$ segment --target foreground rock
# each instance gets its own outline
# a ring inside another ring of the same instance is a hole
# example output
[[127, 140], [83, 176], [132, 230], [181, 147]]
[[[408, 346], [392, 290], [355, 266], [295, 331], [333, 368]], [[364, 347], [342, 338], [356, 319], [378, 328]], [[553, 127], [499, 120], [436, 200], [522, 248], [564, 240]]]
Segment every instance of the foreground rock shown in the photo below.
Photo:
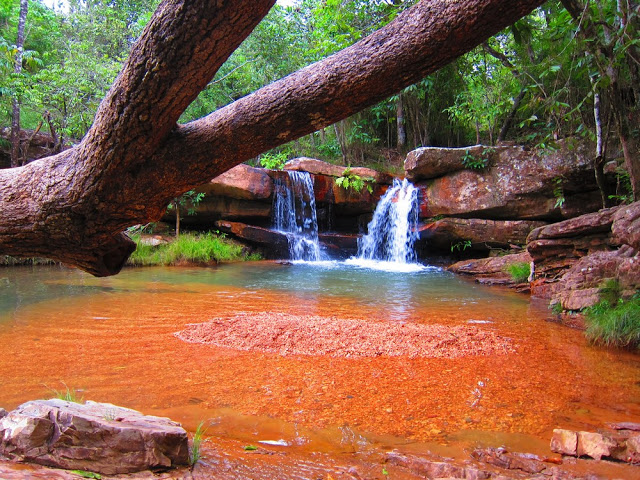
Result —
[[617, 426], [612, 424], [613, 429], [600, 431], [600, 433], [559, 429], [554, 430], [551, 442], [551, 450], [564, 455], [581, 457], [587, 456], [599, 461], [605, 457], [628, 463], [640, 465], [640, 434], [638, 430], [639, 424], [622, 424]]
[[11, 460], [67, 469], [90, 471], [105, 474], [130, 473], [153, 469], [165, 469], [188, 464], [188, 443], [186, 431], [178, 424], [166, 418], [146, 416], [136, 411], [104, 403], [88, 402], [81, 404], [54, 399], [27, 402], [0, 419], [0, 454]]

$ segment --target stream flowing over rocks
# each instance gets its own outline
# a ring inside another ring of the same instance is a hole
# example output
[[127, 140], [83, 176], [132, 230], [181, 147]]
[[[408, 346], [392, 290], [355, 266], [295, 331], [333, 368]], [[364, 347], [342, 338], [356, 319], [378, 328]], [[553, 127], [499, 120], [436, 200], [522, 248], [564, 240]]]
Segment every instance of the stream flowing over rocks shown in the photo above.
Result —
[[[450, 266], [452, 271], [473, 276], [483, 283], [515, 285], [506, 268], [515, 263], [531, 263], [533, 271], [530, 284], [517, 284], [519, 289], [550, 300], [568, 310], [579, 310], [598, 302], [603, 281], [614, 277], [622, 284], [623, 296], [628, 297], [640, 287], [640, 203], [600, 210], [601, 196], [596, 183], [592, 165], [592, 147], [582, 141], [570, 138], [558, 142], [556, 149], [543, 150], [508, 144], [489, 147], [481, 145], [459, 148], [425, 147], [409, 152], [404, 163], [405, 177], [415, 183], [420, 192], [418, 238], [415, 247], [419, 258], [428, 263], [431, 257], [462, 257], [464, 262]], [[216, 228], [263, 252], [267, 258], [282, 258], [288, 251], [287, 236], [273, 229], [274, 184], [286, 176], [285, 172], [240, 165], [197, 189], [206, 194], [195, 215], [183, 218], [183, 223], [198, 228]], [[288, 161], [284, 169], [309, 172], [313, 184], [321, 250], [331, 258], [344, 258], [355, 254], [358, 237], [362, 236], [378, 202], [393, 182], [390, 175], [365, 168], [334, 165], [315, 159], [303, 157]], [[358, 192], [338, 185], [336, 179], [347, 173], [359, 176], [367, 186]], [[615, 161], [608, 164], [606, 180], [613, 187]], [[479, 169], [468, 168], [465, 163], [470, 157], [487, 165]]]

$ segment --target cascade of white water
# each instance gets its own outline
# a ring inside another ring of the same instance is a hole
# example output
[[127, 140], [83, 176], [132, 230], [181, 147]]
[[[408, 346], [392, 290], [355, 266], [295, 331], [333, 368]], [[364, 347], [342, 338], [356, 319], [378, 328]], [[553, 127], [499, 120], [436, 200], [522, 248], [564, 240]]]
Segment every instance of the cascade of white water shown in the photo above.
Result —
[[273, 219], [274, 229], [286, 234], [288, 239], [290, 259], [294, 260], [317, 261], [321, 260], [321, 254], [318, 239], [318, 230], [313, 182], [308, 172], [287, 171], [287, 177], [280, 179], [276, 179], [274, 188], [276, 193], [274, 198]]
[[379, 201], [371, 221], [368, 225], [368, 233], [359, 239], [357, 258], [363, 260], [375, 260], [398, 263], [412, 263], [416, 261], [416, 256], [413, 246], [418, 237], [417, 229], [419, 204], [418, 195], [418, 189], [406, 179], [402, 181], [395, 179], [393, 184]]

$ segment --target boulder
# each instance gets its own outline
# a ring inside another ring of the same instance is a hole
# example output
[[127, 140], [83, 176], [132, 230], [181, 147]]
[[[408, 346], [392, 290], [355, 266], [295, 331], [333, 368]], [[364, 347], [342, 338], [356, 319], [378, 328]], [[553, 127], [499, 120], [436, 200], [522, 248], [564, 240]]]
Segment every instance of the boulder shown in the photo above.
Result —
[[306, 157], [300, 157], [288, 161], [283, 168], [286, 170], [306, 171], [314, 175], [322, 175], [334, 177], [338, 177], [342, 176], [348, 167], [351, 174], [366, 178], [372, 179], [374, 183], [385, 184], [391, 184], [394, 178], [389, 174], [372, 169], [363, 167], [350, 167], [330, 164], [323, 161]]
[[457, 274], [473, 275], [480, 283], [502, 284], [506, 285], [515, 284], [515, 282], [507, 271], [508, 266], [517, 263], [526, 263], [530, 264], [532, 260], [530, 256], [526, 251], [522, 253], [500, 256], [478, 259], [465, 260], [457, 262], [447, 268]]
[[180, 425], [166, 418], [143, 415], [139, 412], [105, 403], [88, 402], [81, 404], [55, 399], [26, 402], [0, 420], [0, 454], [14, 461], [29, 462], [52, 467], [90, 471], [110, 475], [153, 469], [164, 469], [187, 464], [189, 459], [187, 433]]
[[462, 162], [463, 158], [468, 152], [476, 158], [481, 158], [486, 147], [479, 145], [469, 147], [457, 148], [425, 147], [419, 148], [408, 153], [404, 163], [404, 169], [406, 173], [406, 177], [413, 182], [432, 179], [467, 168]]
[[615, 251], [596, 252], [582, 258], [576, 263], [562, 276], [562, 280], [554, 285], [551, 303], [560, 303], [564, 310], [581, 310], [597, 303], [602, 299], [601, 294], [603, 283], [608, 279], [615, 280], [621, 289], [621, 297], [626, 298], [631, 297], [640, 287], [640, 257], [632, 247], [626, 245]]
[[636, 250], [640, 251], [640, 202], [636, 202], [629, 205], [620, 207], [613, 215], [612, 232], [614, 241], [619, 244], [625, 244], [632, 247]]
[[[585, 146], [568, 140], [560, 144], [560, 149], [552, 152], [527, 150], [521, 146], [499, 146], [489, 155], [490, 161], [488, 167], [482, 170], [458, 170], [428, 181], [423, 186], [423, 197], [428, 207], [426, 214], [494, 219], [533, 219], [554, 220], [571, 217], [596, 210], [602, 203], [594, 178], [591, 156], [592, 151]], [[441, 166], [461, 163], [467, 149], [443, 149], [445, 157], [458, 155], [459, 160], [447, 160]], [[556, 206], [558, 199], [555, 192], [560, 182], [564, 203], [560, 206]], [[417, 170], [407, 170], [407, 176], [411, 178], [421, 178]], [[437, 156], [437, 151], [429, 151], [429, 157]]]
[[576, 432], [574, 431], [563, 429], [554, 429], [550, 447], [552, 451], [564, 455], [577, 456], [577, 447], [578, 437]]
[[533, 229], [543, 226], [545, 222], [533, 221], [491, 220], [481, 219], [472, 219], [449, 217], [419, 226], [420, 239], [426, 241], [429, 246], [448, 250], [458, 242], [469, 240], [472, 248], [486, 250], [493, 248], [502, 248], [507, 249], [514, 245], [525, 245], [527, 237]]
[[271, 198], [273, 191], [273, 183], [271, 178], [264, 169], [252, 167], [245, 164], [240, 164], [216, 177], [206, 184], [197, 187], [196, 191], [205, 193], [205, 198], [208, 196], [220, 196], [242, 200], [267, 200]]
[[534, 261], [536, 268], [536, 276], [542, 276], [551, 279], [558, 278], [562, 275], [581, 258], [593, 252], [612, 250], [619, 245], [611, 235], [611, 230], [615, 213], [621, 207], [614, 207], [538, 228], [534, 229], [527, 238], [527, 249]]
[[262, 247], [267, 247], [265, 253], [269, 257], [276, 258], [288, 254], [288, 240], [286, 234], [284, 233], [269, 229], [245, 224], [240, 222], [224, 221], [215, 222], [215, 226], [221, 231], [232, 235], [243, 242]]

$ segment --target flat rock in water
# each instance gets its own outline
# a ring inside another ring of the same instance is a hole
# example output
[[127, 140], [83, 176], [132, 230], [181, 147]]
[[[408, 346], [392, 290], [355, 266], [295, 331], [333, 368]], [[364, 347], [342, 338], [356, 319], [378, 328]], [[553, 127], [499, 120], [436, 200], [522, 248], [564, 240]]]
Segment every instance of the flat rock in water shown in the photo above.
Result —
[[188, 440], [186, 431], [177, 423], [165, 418], [144, 415], [137, 411], [104, 403], [88, 402], [82, 404], [53, 399], [32, 401], [23, 404], [0, 420], [0, 454], [14, 461], [29, 462], [59, 468], [97, 472], [103, 474], [129, 473], [152, 469], [165, 469], [188, 464]]

